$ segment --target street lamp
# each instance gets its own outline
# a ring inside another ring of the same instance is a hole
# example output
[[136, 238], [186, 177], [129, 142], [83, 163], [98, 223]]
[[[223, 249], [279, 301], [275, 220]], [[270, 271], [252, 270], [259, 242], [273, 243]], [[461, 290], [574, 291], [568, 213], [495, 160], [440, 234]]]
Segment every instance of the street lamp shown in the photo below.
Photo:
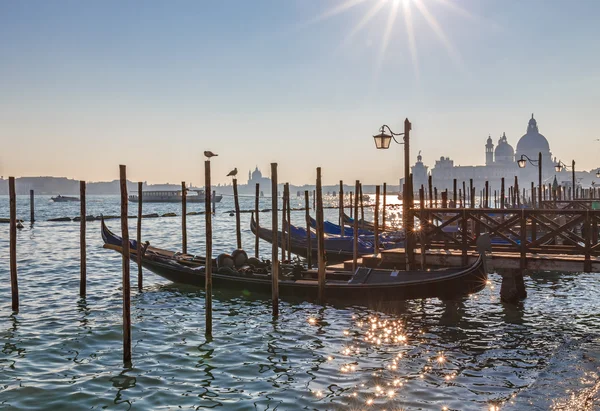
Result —
[[569, 167], [561, 161], [559, 159], [559, 161], [555, 166], [555, 168], [556, 172], [560, 172], [564, 170], [568, 170], [571, 169], [572, 173], [572, 186], [573, 194], [572, 198], [575, 199], [576, 197], [576, 190], [575, 169], [575, 162], [573, 159], [571, 167]]
[[[409, 234], [412, 230], [412, 224], [410, 224], [409, 214], [410, 204], [412, 204], [412, 189], [410, 179], [410, 157], [409, 146], [411, 126], [410, 122], [407, 117], [404, 122], [404, 133], [394, 133], [389, 126], [385, 125], [385, 124], [379, 128], [380, 134], [374, 135], [373, 137], [377, 149], [388, 149], [392, 139], [398, 144], [404, 144], [404, 182], [402, 208], [402, 214], [403, 226], [405, 230], [405, 241], [409, 241]], [[410, 247], [406, 247], [407, 269], [410, 261], [412, 261], [412, 256], [408, 256]], [[403, 143], [396, 140], [395, 136], [403, 136]]]
[[520, 158], [517, 162], [519, 168], [525, 168], [528, 162], [533, 165], [538, 167], [538, 200], [539, 198], [538, 204], [541, 208], [542, 202], [542, 154], [540, 151], [538, 155], [538, 160], [533, 160], [523, 153]]

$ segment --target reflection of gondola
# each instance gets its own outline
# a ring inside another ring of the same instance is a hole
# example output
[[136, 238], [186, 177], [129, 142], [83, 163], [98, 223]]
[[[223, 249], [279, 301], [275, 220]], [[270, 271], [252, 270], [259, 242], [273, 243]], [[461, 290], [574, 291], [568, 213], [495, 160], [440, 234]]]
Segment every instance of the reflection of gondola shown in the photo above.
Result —
[[[479, 257], [473, 265], [461, 268], [430, 271], [393, 272], [389, 270], [359, 269], [356, 273], [342, 272], [327, 272], [325, 290], [327, 298], [332, 300], [354, 302], [375, 302], [387, 300], [397, 300], [427, 298], [450, 298], [479, 291], [484, 288], [487, 276], [484, 267], [483, 257]], [[141, 263], [144, 267], [170, 281], [202, 287], [205, 283], [204, 260], [188, 255], [175, 253], [146, 245]], [[267, 294], [271, 292], [272, 281], [271, 276], [264, 268], [254, 270], [248, 263], [236, 270], [219, 268], [212, 275], [214, 288], [234, 289]], [[299, 269], [283, 270], [279, 283], [279, 294], [283, 297], [297, 297], [313, 301], [318, 295], [318, 284], [315, 271], [303, 271]], [[122, 239], [111, 232], [102, 221], [102, 235], [106, 248], [122, 251]], [[131, 259], [136, 262], [136, 241], [130, 241]]]

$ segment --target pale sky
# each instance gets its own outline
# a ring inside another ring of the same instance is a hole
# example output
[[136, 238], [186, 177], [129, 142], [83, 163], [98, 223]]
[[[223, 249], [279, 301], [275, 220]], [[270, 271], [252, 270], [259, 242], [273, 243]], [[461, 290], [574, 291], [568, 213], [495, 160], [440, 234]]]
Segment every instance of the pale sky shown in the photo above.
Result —
[[279, 162], [279, 180], [296, 184], [314, 183], [317, 165], [323, 168], [324, 183], [363, 181], [367, 184], [398, 181], [402, 174], [402, 145], [383, 152], [375, 149], [372, 136], [384, 122], [399, 132], [406, 116], [412, 121], [412, 159], [420, 149], [428, 166], [442, 155], [451, 157], [457, 165], [483, 164], [485, 140], [490, 133], [495, 143], [504, 131], [513, 147], [526, 130], [532, 111], [554, 154], [567, 163], [575, 158], [578, 170], [600, 167], [600, 114], [600, 0], [351, 0], [77, 1], [0, 1], [0, 175], [28, 176], [49, 175], [94, 181], [118, 179], [118, 164], [128, 165], [128, 178], [156, 183], [190, 181], [200, 186], [204, 180], [203, 150], [211, 150], [221, 155], [212, 162], [213, 183], [228, 183], [227, 172], [237, 166], [243, 179], [257, 164], [268, 177], [271, 162]]

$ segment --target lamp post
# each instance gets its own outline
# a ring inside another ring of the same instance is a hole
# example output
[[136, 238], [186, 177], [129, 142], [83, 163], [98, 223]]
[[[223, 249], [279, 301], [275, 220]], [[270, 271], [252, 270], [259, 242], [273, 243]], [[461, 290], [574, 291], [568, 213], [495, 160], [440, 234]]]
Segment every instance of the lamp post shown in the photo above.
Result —
[[[408, 216], [411, 202], [412, 204], [412, 192], [409, 179], [410, 177], [410, 153], [409, 151], [411, 124], [407, 117], [404, 122], [404, 133], [394, 133], [389, 126], [384, 125], [380, 127], [380, 134], [373, 136], [375, 143], [377, 149], [388, 149], [392, 139], [398, 144], [404, 144], [404, 182], [403, 193], [402, 216], [403, 225], [405, 232], [405, 245], [407, 260], [407, 267], [412, 260], [408, 253], [413, 252], [408, 245], [409, 233], [411, 229]], [[396, 140], [395, 136], [403, 136], [403, 143]], [[386, 134], [386, 129], [390, 133]]]
[[[576, 190], [575, 183], [576, 185], [575, 172], [575, 162], [573, 159], [571, 167], [566, 166], [563, 162], [559, 160], [559, 161], [555, 166], [555, 168], [556, 172], [560, 172], [564, 170], [569, 170], [569, 168], [571, 169], [572, 173], [572, 181], [573, 199], [576, 199]], [[597, 174], [598, 176], [598, 171]]]
[[538, 206], [541, 207], [542, 203], [542, 154], [540, 151], [538, 155], [538, 160], [533, 160], [523, 153], [517, 163], [519, 168], [525, 168], [528, 162], [533, 165], [538, 167]]

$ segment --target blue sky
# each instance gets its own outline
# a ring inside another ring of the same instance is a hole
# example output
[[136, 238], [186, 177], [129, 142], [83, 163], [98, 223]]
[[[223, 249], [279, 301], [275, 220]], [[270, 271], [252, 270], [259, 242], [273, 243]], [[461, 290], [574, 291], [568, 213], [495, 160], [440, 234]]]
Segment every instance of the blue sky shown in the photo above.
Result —
[[[54, 175], [90, 180], [118, 178], [118, 164], [127, 164], [130, 179], [154, 182], [203, 181], [202, 151], [209, 148], [221, 155], [213, 164], [214, 182], [228, 182], [225, 174], [236, 166], [243, 175], [257, 165], [268, 174], [270, 162], [279, 162], [281, 180], [298, 184], [315, 181], [315, 167], [322, 166], [325, 183], [360, 179], [366, 183], [397, 182], [403, 166], [400, 145], [388, 151], [376, 151], [371, 137], [384, 122], [399, 130], [406, 116], [413, 122], [412, 157], [421, 149], [428, 165], [444, 154], [459, 164], [483, 164], [486, 135], [491, 134], [495, 142], [505, 131], [512, 146], [525, 133], [529, 117], [534, 111], [542, 134], [548, 138], [553, 153], [567, 163], [574, 158], [580, 168], [598, 168], [600, 127], [597, 109], [600, 98], [600, 1], [591, 0], [560, 1], [556, 0], [386, 0], [320, 0], [198, 1], [100, 1], [0, 1], [0, 137], [2, 144], [0, 175]], [[406, 21], [413, 26], [415, 53], [411, 53]], [[379, 12], [358, 30], [354, 29], [377, 6]], [[388, 25], [387, 47], [382, 51]], [[396, 8], [394, 24], [388, 23]], [[411, 17], [406, 19], [405, 1]]]

